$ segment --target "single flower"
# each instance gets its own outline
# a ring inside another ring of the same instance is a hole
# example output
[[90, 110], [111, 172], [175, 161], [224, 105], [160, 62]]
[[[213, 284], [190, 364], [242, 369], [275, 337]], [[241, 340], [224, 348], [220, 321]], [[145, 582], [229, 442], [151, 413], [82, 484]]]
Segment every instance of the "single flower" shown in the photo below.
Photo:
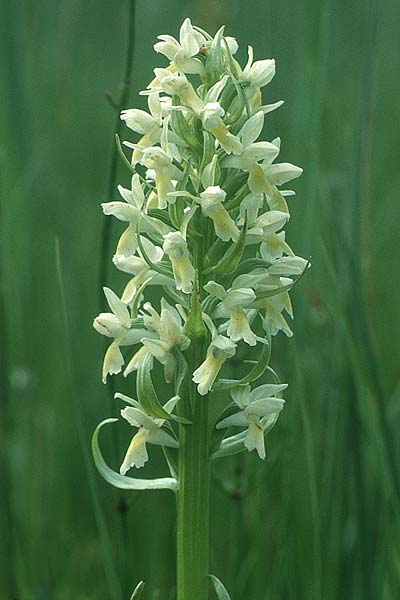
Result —
[[125, 121], [126, 125], [131, 129], [142, 136], [137, 143], [138, 148], [135, 148], [132, 157], [132, 164], [134, 165], [141, 160], [144, 148], [153, 146], [157, 143], [160, 143], [163, 129], [163, 119], [170, 115], [172, 102], [170, 97], [161, 97], [157, 92], [148, 96], [148, 105], [150, 113], [139, 109], [130, 109], [121, 111], [121, 120]]
[[157, 39], [161, 40], [154, 45], [154, 49], [159, 53], [165, 55], [178, 70], [183, 73], [194, 74], [198, 74], [202, 75], [204, 72], [204, 67], [201, 61], [195, 57], [199, 52], [201, 48], [205, 45], [206, 39], [201, 33], [194, 29], [188, 17], [181, 26], [179, 36], [179, 41], [170, 35], [159, 35]]
[[[124, 303], [131, 304], [139, 288], [146, 280], [149, 285], [170, 285], [174, 283], [172, 279], [152, 269], [143, 257], [135, 236], [136, 244], [131, 246], [132, 252], [129, 256], [122, 254], [115, 254], [113, 258], [113, 262], [118, 269], [133, 276], [125, 287], [121, 298]], [[140, 236], [141, 243], [148, 258], [152, 264], [156, 265], [163, 259], [164, 253], [161, 247], [157, 246], [143, 236]]]
[[276, 394], [287, 388], [287, 384], [266, 384], [252, 390], [249, 385], [241, 385], [237, 386], [231, 390], [231, 398], [241, 410], [225, 418], [216, 425], [216, 429], [224, 429], [230, 427], [247, 427], [247, 434], [244, 441], [245, 447], [250, 451], [256, 449], [258, 454], [261, 459], [265, 459], [266, 455], [265, 449], [264, 430], [263, 418], [280, 413], [284, 405], [284, 400], [275, 397]]
[[[178, 448], [178, 443], [173, 436], [162, 429], [166, 419], [158, 419], [148, 416], [141, 408], [138, 402], [130, 398], [128, 403], [132, 405], [126, 407], [121, 410], [121, 415], [132, 426], [138, 428], [138, 432], [133, 436], [123, 461], [120, 468], [120, 473], [124, 476], [131, 467], [142, 468], [148, 460], [147, 443], [175, 448]], [[163, 408], [169, 413], [171, 413], [180, 397], [176, 396], [166, 403]]]
[[211, 389], [223, 365], [227, 359], [232, 357], [236, 351], [236, 344], [228, 338], [218, 334], [211, 342], [208, 348], [206, 358], [202, 364], [194, 371], [192, 380], [199, 385], [197, 387], [199, 395], [206, 395]]
[[164, 236], [163, 250], [168, 256], [171, 262], [177, 289], [187, 294], [190, 294], [192, 290], [195, 277], [195, 271], [189, 257], [189, 254], [186, 241], [180, 232], [171, 232]]
[[190, 341], [188, 337], [184, 335], [181, 318], [177, 310], [173, 307], [163, 298], [161, 300], [161, 312], [159, 316], [150, 303], [146, 303], [144, 307], [150, 316], [144, 316], [144, 321], [147, 328], [155, 332], [156, 336], [142, 338], [142, 344], [164, 367], [164, 371], [165, 379], [167, 383], [171, 382], [174, 376], [176, 367], [176, 359], [173, 351], [177, 348], [184, 350], [188, 348]]
[[107, 349], [103, 363], [102, 378], [104, 384], [108, 375], [119, 373], [124, 365], [124, 359], [120, 350], [120, 346], [135, 345], [147, 331], [138, 329], [131, 329], [131, 320], [127, 306], [110, 288], [104, 287], [103, 290], [112, 313], [101, 313], [94, 319], [93, 326], [99, 333], [107, 337], [114, 338], [114, 340]]
[[218, 186], [210, 186], [200, 193], [200, 203], [203, 214], [213, 220], [216, 235], [224, 241], [236, 241], [239, 237], [240, 231], [226, 209], [224, 208], [223, 203], [226, 197], [226, 192]]
[[216, 319], [229, 319], [227, 330], [227, 334], [233, 342], [237, 342], [241, 340], [245, 341], [248, 345], [253, 346], [257, 344], [257, 337], [251, 329], [249, 321], [249, 311], [245, 309], [255, 300], [256, 295], [253, 289], [249, 288], [232, 287], [230, 290], [226, 291], [223, 286], [215, 282], [211, 281], [205, 286], [205, 290], [217, 298], [221, 301], [215, 309], [212, 316]]
[[211, 133], [216, 138], [223, 149], [228, 154], [241, 154], [242, 150], [242, 145], [238, 137], [230, 133], [222, 118], [225, 112], [219, 103], [215, 101], [206, 103], [201, 113], [202, 123], [205, 130]]
[[200, 114], [203, 108], [203, 102], [198, 95], [192, 85], [183, 73], [178, 74], [173, 68], [170, 67], [166, 68], [154, 68], [155, 78], [150, 84], [146, 93], [163, 92], [171, 96], [178, 96], [182, 104], [196, 114]]
[[148, 169], [154, 170], [155, 174], [155, 180], [158, 198], [158, 204], [160, 208], [167, 208], [168, 201], [174, 201], [167, 197], [169, 192], [173, 192], [175, 188], [173, 182], [173, 180], [179, 179], [181, 175], [180, 171], [174, 166], [170, 158], [162, 148], [156, 147], [150, 147], [145, 149], [140, 162]]

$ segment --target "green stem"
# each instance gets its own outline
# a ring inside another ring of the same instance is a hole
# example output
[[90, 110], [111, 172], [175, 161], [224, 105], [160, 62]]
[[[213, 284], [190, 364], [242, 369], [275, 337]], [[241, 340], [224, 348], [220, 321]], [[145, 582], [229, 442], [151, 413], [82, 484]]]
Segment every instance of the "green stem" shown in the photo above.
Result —
[[[188, 368], [188, 379], [181, 405], [181, 414], [191, 421], [192, 425], [180, 425], [179, 440], [179, 487], [177, 503], [177, 600], [208, 600], [209, 548], [209, 501], [210, 479], [210, 458], [208, 416], [208, 396], [199, 396], [196, 385], [191, 381], [192, 373], [205, 358], [207, 345], [207, 331], [202, 319], [199, 292], [193, 292], [190, 314], [184, 332], [192, 340], [187, 354]], [[201, 257], [197, 264], [201, 273]]]

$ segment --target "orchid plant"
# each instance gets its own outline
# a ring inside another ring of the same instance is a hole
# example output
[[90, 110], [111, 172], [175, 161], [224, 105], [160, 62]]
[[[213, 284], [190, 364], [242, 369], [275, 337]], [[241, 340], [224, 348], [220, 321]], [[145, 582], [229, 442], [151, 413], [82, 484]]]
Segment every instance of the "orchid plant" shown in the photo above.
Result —
[[[104, 357], [102, 376], [104, 384], [110, 374], [136, 377], [135, 398], [119, 393], [114, 395], [126, 404], [120, 415], [135, 431], [118, 473], [107, 465], [100, 450], [98, 438], [101, 427], [118, 419], [108, 419], [99, 424], [92, 439], [95, 463], [105, 479], [118, 488], [138, 490], [167, 489], [177, 495], [177, 600], [204, 600], [208, 598], [209, 566], [208, 549], [210, 468], [213, 460], [246, 451], [255, 451], [262, 460], [266, 458], [265, 437], [276, 422], [284, 404], [282, 394], [286, 388], [269, 364], [273, 337], [282, 331], [286, 336], [293, 336], [286, 318], [293, 317], [289, 291], [303, 275], [309, 262], [295, 255], [285, 238], [284, 226], [290, 218], [287, 200], [295, 192], [281, 188], [303, 172], [297, 165], [278, 161], [281, 140], [259, 141], [267, 114], [282, 105], [282, 101], [263, 105], [261, 91], [275, 76], [275, 60], [254, 60], [251, 46], [244, 68], [234, 59], [239, 46], [234, 38], [225, 36], [223, 27], [213, 37], [186, 19], [180, 29], [179, 40], [163, 34], [153, 48], [168, 59], [169, 65], [154, 69], [155, 77], [141, 94], [147, 97], [149, 112], [135, 108], [122, 111], [121, 117], [138, 138], [123, 143], [133, 155], [129, 161], [118, 138], [117, 143], [122, 159], [132, 174], [130, 188], [117, 187], [122, 200], [103, 203], [103, 211], [126, 224], [113, 257], [115, 267], [130, 276], [120, 296], [107, 287], [103, 288], [110, 311], [99, 315], [94, 321], [95, 329], [112, 340]], [[125, 475], [147, 464], [150, 444], [162, 446], [169, 471], [168, 477], [145, 479]], [[162, 297], [159, 309], [147, 300], [152, 286], [156, 286]], [[170, 398], [163, 404], [154, 385], [163, 379]], [[214, 576], [210, 577], [219, 598], [229, 598], [224, 585]], [[218, 418], [211, 419], [208, 406], [215, 401], [223, 406]], [[140, 583], [133, 597], [141, 595], [143, 587]], [[236, 378], [231, 378], [234, 359]]]

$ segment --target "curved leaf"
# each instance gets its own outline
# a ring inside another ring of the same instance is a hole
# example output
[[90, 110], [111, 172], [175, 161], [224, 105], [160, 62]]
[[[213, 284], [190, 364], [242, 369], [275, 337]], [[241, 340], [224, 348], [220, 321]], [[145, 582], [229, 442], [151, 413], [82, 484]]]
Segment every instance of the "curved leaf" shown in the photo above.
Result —
[[151, 417], [175, 421], [186, 424], [190, 424], [190, 421], [184, 418], [170, 413], [165, 410], [159, 400], [152, 381], [151, 374], [152, 363], [153, 359], [151, 354], [149, 352], [141, 362], [137, 372], [136, 386], [137, 398], [145, 413]]
[[171, 478], [140, 479], [121, 475], [108, 466], [104, 459], [99, 446], [98, 438], [100, 429], [106, 424], [118, 421], [118, 419], [113, 418], [102, 421], [96, 428], [93, 434], [92, 441], [92, 451], [95, 464], [99, 472], [106, 481], [115, 487], [128, 490], [149, 490], [168, 489], [173, 491], [177, 491], [178, 487], [177, 479]]
[[117, 148], [117, 150], [124, 163], [131, 172], [131, 173], [136, 174], [137, 172], [133, 165], [131, 163], [127, 158], [122, 148], [121, 141], [119, 136], [116, 132], [115, 137], [115, 141]]
[[171, 414], [166, 411], [161, 404], [157, 396], [151, 377], [151, 370], [153, 359], [152, 355], [149, 352], [142, 361], [138, 369], [136, 382], [137, 398], [145, 413], [151, 417], [171, 420]]
[[[184, 198], [180, 197], [177, 197], [174, 203], [170, 202], [168, 204], [168, 213], [169, 217], [173, 224], [175, 228], [179, 230], [183, 219], [185, 203]], [[176, 188], [176, 192], [186, 190], [187, 185], [191, 169], [191, 160], [187, 160], [184, 171], [181, 180], [177, 182]]]
[[219, 579], [215, 576], [211, 574], [209, 576], [211, 580], [218, 599], [219, 600], [231, 600], [231, 598], [228, 592], [225, 587]]
[[217, 32], [214, 37], [211, 45], [207, 53], [206, 66], [207, 84], [210, 86], [220, 79], [224, 69], [223, 61], [223, 57], [221, 43], [223, 37], [224, 31], [224, 26], [222, 26]]
[[177, 364], [175, 376], [175, 394], [181, 397], [182, 386], [184, 382], [188, 367], [187, 363], [181, 351], [176, 349], [176, 356]]
[[148, 209], [147, 214], [148, 216], [156, 219], [162, 222], [170, 227], [172, 227], [172, 223], [170, 219], [167, 211], [160, 209], [154, 208], [150, 208], [152, 209]]
[[150, 259], [147, 254], [141, 241], [140, 229], [140, 225], [141, 219], [139, 218], [137, 225], [137, 239], [139, 248], [144, 260], [151, 269], [159, 273], [168, 277], [173, 278], [173, 272], [168, 265], [162, 266], [161, 262], [155, 262]]
[[241, 232], [238, 240], [236, 244], [230, 245], [228, 249], [216, 265], [205, 270], [204, 273], [219, 273], [217, 274], [226, 273], [231, 273], [235, 271], [242, 257], [244, 251], [246, 238], [247, 228], [247, 223], [246, 221]]
[[248, 307], [253, 308], [262, 308], [263, 304], [262, 300], [287, 291], [291, 290], [294, 286], [298, 284], [303, 277], [307, 269], [310, 264], [310, 261], [308, 261], [300, 275], [298, 275], [296, 279], [289, 284], [266, 291], [256, 292], [256, 300]]
[[136, 587], [132, 594], [130, 598], [130, 600], [139, 600], [142, 598], [142, 594], [144, 589], [145, 583], [144, 581], [141, 581]]
[[235, 386], [249, 383], [257, 379], [262, 376], [267, 368], [269, 362], [271, 351], [271, 340], [269, 343], [264, 345], [259, 359], [256, 364], [245, 376], [238, 380], [232, 379], [219, 379], [214, 386], [214, 390], [229, 390]]

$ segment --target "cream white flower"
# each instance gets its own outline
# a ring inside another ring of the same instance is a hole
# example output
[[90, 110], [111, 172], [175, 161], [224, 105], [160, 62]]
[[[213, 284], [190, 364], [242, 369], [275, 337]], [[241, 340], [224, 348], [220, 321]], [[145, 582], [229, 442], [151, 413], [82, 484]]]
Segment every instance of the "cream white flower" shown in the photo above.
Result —
[[120, 185], [118, 186], [118, 190], [124, 202], [119, 201], [104, 203], [101, 205], [105, 215], [112, 215], [121, 221], [130, 223], [119, 239], [116, 254], [118, 256], [129, 256], [135, 252], [137, 248], [137, 227], [139, 220], [141, 220], [140, 227], [144, 232], [162, 235], [169, 231], [169, 227], [158, 220], [147, 215], [144, 208], [145, 198], [140, 182], [139, 174], [134, 174], [131, 180], [131, 188], [127, 189]]
[[301, 257], [296, 256], [292, 255], [293, 256], [287, 256], [276, 259], [273, 263], [268, 269], [268, 273], [272, 275], [277, 275], [291, 277], [289, 276], [299, 275], [303, 272], [307, 265], [308, 261]]
[[257, 217], [252, 228], [249, 229], [247, 233], [246, 244], [252, 244], [266, 241], [270, 235], [280, 230], [288, 220], [290, 216], [288, 213], [284, 213], [277, 211], [270, 210]]
[[270, 183], [278, 186], [286, 183], [298, 177], [303, 173], [303, 169], [297, 166], [290, 163], [278, 163], [276, 164], [263, 166], [263, 170], [265, 175]]
[[190, 343], [189, 338], [183, 332], [181, 318], [177, 310], [168, 304], [163, 297], [161, 300], [161, 311], [160, 316], [148, 302], [144, 306], [145, 310], [150, 313], [150, 316], [144, 317], [145, 325], [157, 333], [157, 337], [142, 337], [142, 344], [164, 367], [165, 378], [167, 382], [171, 382], [175, 373], [176, 361], [173, 350], [176, 348], [183, 350], [187, 349]]
[[248, 345], [253, 346], [257, 344], [257, 337], [251, 330], [248, 317], [248, 312], [244, 309], [256, 299], [256, 295], [253, 289], [249, 288], [232, 287], [230, 290], [226, 291], [223, 286], [215, 282], [211, 281], [203, 288], [208, 292], [218, 298], [221, 302], [216, 308], [213, 314], [215, 319], [229, 319], [227, 333], [230, 339], [234, 342], [244, 340]]
[[[136, 244], [131, 246], [132, 250], [137, 253], [127, 256], [124, 254], [115, 254], [112, 261], [119, 270], [130, 274], [134, 276], [125, 287], [121, 298], [124, 303], [131, 304], [140, 286], [146, 281], [151, 285], [170, 285], [174, 282], [170, 278], [157, 272], [150, 267], [143, 257], [140, 250], [135, 236]], [[141, 243], [146, 254], [152, 264], [157, 264], [163, 259], [164, 253], [162, 249], [143, 236], [140, 236]]]
[[233, 415], [225, 418], [216, 425], [216, 429], [222, 429], [230, 427], [247, 427], [247, 433], [244, 443], [245, 447], [250, 451], [256, 449], [258, 454], [261, 459], [265, 459], [266, 455], [265, 449], [264, 430], [263, 418], [280, 413], [284, 405], [284, 400], [273, 396], [287, 388], [287, 384], [266, 384], [252, 390], [249, 385], [241, 385], [237, 386], [231, 390], [231, 396], [233, 400], [241, 410]]
[[275, 75], [276, 70], [275, 59], [266, 59], [253, 62], [253, 58], [254, 52], [252, 46], [248, 46], [248, 61], [242, 73], [242, 78], [249, 80], [251, 85], [260, 88], [270, 83]]
[[131, 129], [142, 136], [137, 143], [138, 148], [135, 148], [132, 157], [132, 163], [133, 165], [140, 161], [142, 156], [142, 148], [150, 147], [160, 142], [163, 128], [163, 118], [165, 118], [170, 114], [172, 102], [170, 97], [160, 97], [157, 92], [148, 96], [148, 105], [150, 114], [145, 111], [138, 109], [130, 109], [121, 111], [121, 120], [125, 121], [126, 125]]
[[154, 49], [158, 52], [164, 55], [176, 66], [177, 70], [183, 73], [196, 74], [204, 74], [204, 68], [202, 62], [198, 59], [194, 57], [198, 54], [201, 47], [205, 45], [206, 39], [201, 33], [194, 29], [189, 18], [186, 18], [180, 29], [179, 42], [170, 35], [159, 35], [157, 39], [162, 40], [154, 45]]
[[[261, 307], [265, 310], [265, 314], [263, 323], [266, 331], [273, 336], [277, 335], [279, 331], [283, 331], [287, 337], [292, 337], [293, 333], [282, 313], [285, 310], [292, 319], [293, 317], [293, 312], [289, 294], [286, 291], [281, 293], [257, 301]], [[281, 282], [286, 283], [292, 281], [287, 279]], [[264, 286], [260, 286], [260, 290], [262, 290]], [[266, 285], [264, 289], [268, 287]]]
[[206, 395], [211, 389], [225, 361], [236, 353], [236, 344], [229, 339], [221, 335], [217, 335], [212, 341], [208, 348], [206, 358], [202, 364], [194, 371], [192, 380], [199, 385], [197, 387], [199, 395]]
[[120, 350], [120, 346], [133, 345], [139, 342], [142, 337], [146, 333], [145, 330], [131, 329], [131, 319], [126, 305], [122, 301], [110, 288], [104, 287], [103, 290], [112, 313], [100, 313], [95, 319], [92, 326], [101, 334], [107, 337], [115, 338], [107, 350], [104, 359], [102, 377], [103, 383], [105, 383], [108, 375], [115, 374], [120, 372], [124, 363], [124, 359]]
[[241, 154], [242, 150], [242, 145], [239, 139], [229, 132], [228, 128], [225, 124], [222, 119], [225, 113], [224, 110], [218, 102], [214, 101], [215, 102], [207, 102], [201, 113], [203, 128], [213, 134], [227, 154]]
[[136, 223], [140, 216], [142, 207], [144, 203], [144, 194], [140, 183], [139, 174], [132, 175], [131, 184], [131, 190], [119, 185], [118, 190], [125, 202], [116, 201], [104, 203], [101, 204], [105, 215], [112, 215], [122, 221]]
[[180, 232], [171, 232], [164, 236], [163, 250], [168, 255], [171, 262], [177, 289], [187, 294], [191, 293], [195, 277], [195, 271], [189, 257], [189, 254], [186, 241]]
[[156, 68], [154, 71], [156, 78], [151, 82], [147, 93], [152, 93], [162, 91], [171, 96], [178, 96], [182, 104], [193, 111], [194, 113], [199, 114], [203, 108], [203, 103], [202, 101], [185, 75], [179, 74], [170, 68]]
[[[260, 252], [262, 259], [268, 262], [273, 262], [282, 257], [283, 253], [292, 256], [294, 254], [292, 250], [285, 240], [285, 232], [283, 231], [279, 233], [273, 233], [270, 235], [266, 236], [265, 241], [261, 244], [260, 248]], [[280, 273], [281, 275], [286, 274], [284, 273]]]
[[[138, 432], [133, 436], [123, 461], [120, 468], [120, 473], [124, 476], [131, 467], [142, 468], [148, 460], [147, 443], [175, 448], [178, 448], [178, 442], [173, 436], [162, 429], [166, 419], [156, 419], [149, 416], [142, 410], [138, 402], [133, 399], [129, 398], [129, 405], [121, 410], [121, 415], [132, 426], [138, 428]], [[169, 413], [171, 413], [180, 397], [175, 396], [166, 403], [163, 408]]]
[[203, 214], [213, 220], [216, 235], [225, 242], [231, 240], [236, 241], [239, 237], [240, 231], [231, 217], [224, 207], [223, 203], [226, 197], [226, 192], [218, 186], [210, 186], [200, 193], [200, 202]]
[[237, 168], [249, 172], [248, 184], [250, 191], [256, 194], [265, 193], [271, 196], [272, 192], [272, 186], [259, 162], [270, 165], [279, 154], [279, 145], [273, 142], [265, 142], [267, 141], [256, 142], [262, 130], [264, 122], [264, 112], [260, 110], [247, 120], [240, 131], [240, 135], [243, 151], [239, 156], [226, 157], [222, 162], [222, 166], [226, 168]]
[[180, 178], [180, 171], [173, 165], [171, 160], [164, 150], [158, 147], [150, 147], [145, 149], [140, 162], [147, 168], [155, 171], [155, 180], [160, 208], [167, 208], [167, 200], [174, 201], [168, 198], [168, 193], [173, 192], [175, 188], [172, 180], [176, 180]]

